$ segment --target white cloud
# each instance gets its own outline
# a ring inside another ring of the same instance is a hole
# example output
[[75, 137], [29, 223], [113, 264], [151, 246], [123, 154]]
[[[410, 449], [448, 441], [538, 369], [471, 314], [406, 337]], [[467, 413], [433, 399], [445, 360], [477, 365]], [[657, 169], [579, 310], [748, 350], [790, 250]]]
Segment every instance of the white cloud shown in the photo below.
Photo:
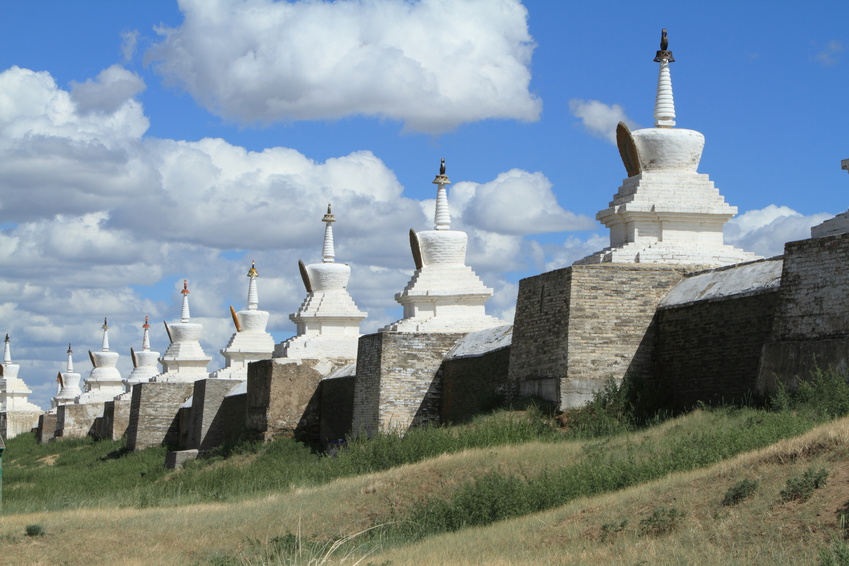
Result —
[[527, 25], [527, 11], [519, 0], [422, 0], [408, 3], [389, 0], [318, 2], [220, 1], [180, 0], [185, 20], [180, 27], [158, 29], [163, 40], [148, 51], [147, 58], [166, 79], [186, 90], [207, 109], [227, 119], [245, 123], [265, 123], [296, 120], [335, 119], [352, 115], [366, 115], [403, 121], [406, 129], [436, 134], [453, 129], [460, 124], [492, 118], [507, 118], [528, 121], [538, 120], [542, 102], [529, 91], [531, 55], [534, 47]]
[[71, 96], [81, 113], [97, 112], [113, 113], [123, 104], [145, 89], [145, 83], [138, 75], [125, 69], [119, 65], [113, 65], [100, 73], [95, 80], [90, 79], [82, 83], [72, 82]]
[[823, 49], [814, 56], [815, 60], [826, 66], [831, 66], [839, 62], [841, 55], [845, 50], [845, 46], [843, 42], [838, 40], [830, 40]]
[[474, 185], [474, 195], [464, 204], [463, 219], [468, 225], [503, 234], [511, 234], [522, 235], [564, 231], [592, 229], [596, 224], [588, 217], [568, 212], [560, 207], [551, 189], [552, 184], [541, 172], [531, 173], [516, 169], [498, 175], [496, 179], [488, 183]]
[[595, 233], [584, 239], [574, 236], [569, 236], [560, 246], [546, 246], [546, 250], [550, 256], [550, 260], [545, 263], [544, 271], [548, 271], [558, 269], [570, 266], [575, 261], [584, 258], [609, 246], [610, 243], [608, 234], [601, 234]]
[[632, 130], [637, 127], [635, 123], [627, 117], [623, 108], [618, 104], [608, 105], [596, 100], [590, 100], [572, 99], [569, 104], [570, 110], [574, 116], [580, 119], [585, 129], [594, 136], [606, 140], [615, 145], [616, 141], [616, 128], [619, 122], [625, 122]]
[[762, 209], [748, 211], [734, 218], [724, 226], [724, 238], [727, 243], [765, 257], [769, 257], [783, 254], [784, 244], [789, 241], [805, 239], [810, 237], [810, 228], [833, 216], [826, 213], [821, 213], [805, 216], [788, 207], [771, 204]]
[[121, 50], [125, 61], [129, 61], [134, 57], [138, 45], [138, 41], [140, 34], [138, 30], [130, 30], [122, 33], [121, 36], [122, 39]]
[[[36, 392], [32, 400], [46, 406], [55, 389], [51, 381], [64, 366], [67, 343], [73, 342], [80, 373], [87, 375], [85, 351], [99, 344], [103, 316], [109, 316], [111, 348], [122, 354], [120, 369], [129, 370], [128, 349], [140, 345], [143, 316], [151, 316], [153, 349], [164, 352], [168, 344], [160, 321], [178, 318], [182, 279], [190, 280], [192, 317], [206, 325], [200, 344], [213, 359], [210, 371], [222, 365], [218, 352], [232, 333], [227, 307], [244, 308], [250, 259], [255, 259], [260, 273], [260, 307], [272, 313], [269, 329], [280, 341], [295, 331], [288, 317], [305, 297], [296, 261], [319, 262], [324, 225], [320, 222], [328, 202], [333, 203], [337, 260], [353, 267], [349, 290], [360, 308], [369, 314], [361, 330], [369, 333], [401, 317], [393, 295], [404, 287], [413, 271], [408, 228], [431, 229], [434, 203], [407, 199], [395, 175], [373, 152], [360, 151], [318, 162], [293, 149], [277, 147], [254, 153], [220, 139], [185, 141], [143, 137], [149, 122], [131, 89], [98, 110], [83, 110], [68, 91], [58, 88], [51, 75], [14, 67], [0, 74], [0, 212], [5, 223], [0, 228], [0, 318], [15, 340], [14, 358], [23, 365], [21, 376]], [[505, 280], [506, 271], [537, 269], [546, 260], [543, 248], [528, 234], [581, 228], [587, 220], [560, 208], [544, 175], [512, 169], [483, 184], [459, 181], [448, 190], [455, 228], [469, 233], [468, 262], [496, 292], [488, 311], [509, 318], [515, 298], [515, 284]], [[98, 80], [81, 83], [95, 87], [111, 84], [104, 71]]]

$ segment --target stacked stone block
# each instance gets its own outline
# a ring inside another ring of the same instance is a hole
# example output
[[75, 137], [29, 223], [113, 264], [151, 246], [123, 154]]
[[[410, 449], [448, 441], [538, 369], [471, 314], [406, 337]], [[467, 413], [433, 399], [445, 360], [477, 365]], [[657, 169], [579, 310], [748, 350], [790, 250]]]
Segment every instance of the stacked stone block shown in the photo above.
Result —
[[779, 382], [794, 388], [800, 380], [808, 379], [818, 370], [835, 370], [845, 374], [849, 369], [849, 259], [849, 234], [845, 233], [786, 243], [780, 293], [771, 339], [764, 347], [757, 382], [757, 392], [763, 396], [774, 393]]
[[372, 436], [379, 432], [405, 433], [412, 426], [439, 422], [439, 409], [441, 397], [441, 375], [440, 368], [445, 355], [464, 334], [382, 332], [361, 337], [358, 352], [353, 418], [353, 433]]
[[583, 406], [609, 377], [620, 381], [627, 374], [642, 376], [652, 373], [653, 319], [657, 305], [670, 288], [688, 272], [699, 270], [699, 266], [672, 266], [632, 264], [598, 264], [594, 265], [576, 265], [525, 279], [520, 282], [509, 362], [509, 376], [514, 395], [535, 397], [552, 402], [562, 409]]
[[192, 395], [194, 382], [167, 382], [151, 383], [138, 383], [133, 386], [129, 422], [127, 430], [127, 449], [132, 450], [140, 450], [150, 447], [162, 445], [175, 446], [179, 443], [179, 428], [178, 411], [181, 405]]

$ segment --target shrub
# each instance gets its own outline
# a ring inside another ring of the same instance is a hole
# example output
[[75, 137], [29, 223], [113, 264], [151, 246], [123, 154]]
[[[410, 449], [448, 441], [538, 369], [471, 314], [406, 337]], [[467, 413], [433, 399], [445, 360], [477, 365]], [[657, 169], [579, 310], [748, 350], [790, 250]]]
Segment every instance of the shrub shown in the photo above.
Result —
[[624, 520], [606, 523], [601, 526], [601, 541], [605, 542], [611, 539], [615, 536], [624, 531], [629, 523], [629, 519], [622, 519]]
[[757, 480], [744, 479], [729, 488], [725, 494], [722, 505], [727, 506], [732, 506], [737, 504], [751, 495], [755, 492], [759, 484]]
[[801, 477], [792, 477], [787, 480], [785, 489], [781, 491], [781, 498], [783, 502], [787, 502], [795, 500], [804, 502], [810, 498], [814, 490], [824, 486], [826, 482], [828, 474], [827, 470], [823, 468], [816, 470], [812, 467], [806, 470]]
[[831, 548], [821, 548], [819, 552], [820, 562], [820, 566], [849, 566], [849, 545], [845, 542], [838, 539], [833, 542]]
[[25, 532], [26, 536], [30, 537], [41, 536], [45, 535], [45, 531], [42, 525], [38, 524], [33, 524], [25, 526]]
[[770, 404], [774, 410], [779, 411], [795, 410], [808, 413], [819, 419], [832, 419], [849, 415], [849, 376], [840, 373], [833, 369], [823, 370], [817, 368], [809, 380], [801, 381], [795, 391], [791, 391], [780, 383], [776, 393], [770, 400]]
[[658, 507], [647, 517], [640, 521], [639, 536], [658, 536], [670, 533], [678, 527], [680, 520], [686, 515], [674, 507], [670, 508]]

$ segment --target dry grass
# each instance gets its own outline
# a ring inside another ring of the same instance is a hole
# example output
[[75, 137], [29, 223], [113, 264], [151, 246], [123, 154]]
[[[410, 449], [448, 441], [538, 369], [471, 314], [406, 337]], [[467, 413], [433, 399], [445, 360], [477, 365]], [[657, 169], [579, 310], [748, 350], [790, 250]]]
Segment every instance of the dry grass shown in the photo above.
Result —
[[[818, 428], [806, 434], [701, 470], [673, 475], [658, 481], [595, 498], [578, 500], [559, 509], [481, 528], [431, 538], [406, 547], [392, 549], [369, 558], [377, 563], [389, 560], [393, 566], [404, 564], [511, 564], [816, 564], [819, 550], [841, 534], [837, 512], [849, 499], [849, 420], [845, 419]], [[830, 471], [829, 482], [805, 503], [780, 503], [779, 494], [787, 478], [798, 474], [811, 465], [824, 466]], [[658, 537], [638, 536], [639, 521], [661, 506], [678, 508], [687, 514], [671, 534]], [[724, 492], [743, 477], [758, 479], [761, 486], [753, 496], [731, 508], [720, 505]], [[629, 524], [619, 533], [603, 537], [603, 524], [620, 524], [626, 518]]]
[[[816, 561], [817, 549], [838, 533], [836, 512], [849, 498], [849, 418], [819, 427], [809, 433], [695, 472], [674, 474], [656, 482], [590, 499], [577, 500], [553, 511], [428, 539], [368, 556], [364, 563], [419, 564], [679, 564], [809, 564]], [[232, 503], [137, 509], [100, 508], [4, 516], [0, 520], [0, 564], [206, 564], [222, 554], [233, 558], [256, 543], [263, 544], [292, 531], [309, 538], [323, 540], [349, 535], [370, 526], [372, 522], [429, 495], [447, 495], [460, 484], [491, 471], [534, 475], [546, 468], [581, 458], [589, 442], [550, 444], [533, 443], [462, 452], [378, 473], [337, 480], [326, 485]], [[778, 495], [788, 477], [799, 474], [811, 464], [826, 466], [831, 474], [827, 485], [805, 503], [779, 503]], [[658, 537], [638, 536], [639, 522], [659, 506], [675, 507], [686, 514], [671, 534]], [[735, 507], [722, 507], [721, 500], [728, 487], [747, 477], [760, 481], [758, 492]], [[681, 424], [672, 422], [641, 433], [629, 441], [650, 440]], [[602, 525], [625, 520], [629, 523], [622, 531], [604, 538]], [[46, 536], [25, 537], [26, 525], [43, 525]], [[695, 425], [710, 423], [704, 415], [688, 415]], [[628, 438], [612, 438], [609, 444], [628, 443]]]

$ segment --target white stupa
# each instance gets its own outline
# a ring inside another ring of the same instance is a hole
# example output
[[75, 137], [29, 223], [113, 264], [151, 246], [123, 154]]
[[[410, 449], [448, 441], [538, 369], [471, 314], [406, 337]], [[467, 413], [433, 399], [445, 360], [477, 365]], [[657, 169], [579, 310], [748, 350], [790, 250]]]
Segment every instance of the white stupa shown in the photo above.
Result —
[[100, 351], [93, 352], [89, 349], [89, 354], [93, 367], [85, 383], [85, 392], [78, 397], [77, 403], [100, 403], [113, 400], [117, 396], [125, 392], [124, 381], [116, 366], [120, 354], [109, 350], [108, 331], [109, 327], [106, 318], [104, 318], [102, 341], [102, 346]]
[[190, 316], [187, 283], [184, 279], [184, 288], [181, 292], [182, 297], [181, 321], [165, 325], [171, 342], [164, 355], [159, 360], [163, 367], [163, 372], [153, 377], [150, 381], [159, 382], [192, 382], [209, 377], [207, 366], [211, 358], [205, 355], [199, 342], [202, 325], [190, 322]]
[[450, 218], [446, 186], [450, 182], [445, 173], [445, 162], [443, 158], [439, 174], [432, 183], [438, 185], [435, 212], [435, 230], [419, 232], [410, 231], [411, 248], [417, 270], [403, 291], [395, 295], [395, 299], [404, 307], [404, 318], [385, 327], [380, 331], [423, 332], [470, 332], [503, 325], [503, 321], [485, 314], [485, 302], [492, 296], [493, 290], [486, 287], [465, 262], [468, 238], [466, 232], [450, 230]]
[[32, 393], [23, 380], [18, 377], [20, 365], [12, 363], [10, 341], [10, 337], [6, 333], [2, 369], [0, 373], [0, 412], [41, 412], [41, 408], [28, 401], [28, 395]]
[[51, 403], [53, 410], [60, 405], [73, 404], [82, 393], [80, 386], [81, 374], [74, 372], [72, 354], [74, 354], [69, 343], [67, 353], [67, 364], [65, 372], [60, 372], [57, 377], [59, 382], [59, 390]]
[[137, 352], [131, 347], [130, 352], [134, 367], [125, 382], [128, 392], [130, 392], [134, 384], [139, 383], [149, 382], [152, 378], [160, 373], [158, 362], [160, 352], [150, 350], [149, 327], [148, 318], [146, 315], [143, 327], [143, 341], [142, 350]]
[[574, 263], [585, 264], [608, 262], [694, 264], [708, 266], [718, 266], [754, 260], [757, 255], [723, 244], [723, 225], [737, 213], [737, 208], [727, 204], [708, 176], [697, 172], [704, 145], [704, 136], [697, 131], [674, 128], [676, 119], [669, 66], [674, 60], [671, 51], [667, 51], [666, 30], [662, 32], [661, 48], [655, 59], [660, 65], [654, 113], [655, 127], [630, 132], [623, 122], [617, 127], [617, 142], [628, 176], [608, 207], [597, 214], [596, 218], [610, 229], [610, 247]]
[[322, 221], [326, 224], [321, 263], [305, 264], [299, 260], [299, 267], [307, 296], [296, 313], [289, 315], [297, 328], [297, 335], [277, 345], [274, 350], [274, 358], [313, 359], [338, 358], [356, 359], [360, 323], [367, 315], [359, 310], [347, 290], [351, 270], [347, 264], [335, 263], [335, 254], [332, 225], [335, 220], [329, 204]]
[[265, 330], [270, 316], [267, 311], [258, 310], [258, 295], [256, 279], [258, 275], [253, 261], [252, 266], [247, 274], [249, 278], [248, 301], [248, 309], [236, 312], [231, 305], [230, 310], [236, 329], [227, 346], [221, 352], [226, 361], [225, 367], [210, 374], [212, 378], [247, 380], [248, 362], [271, 358], [275, 347], [274, 338]]

